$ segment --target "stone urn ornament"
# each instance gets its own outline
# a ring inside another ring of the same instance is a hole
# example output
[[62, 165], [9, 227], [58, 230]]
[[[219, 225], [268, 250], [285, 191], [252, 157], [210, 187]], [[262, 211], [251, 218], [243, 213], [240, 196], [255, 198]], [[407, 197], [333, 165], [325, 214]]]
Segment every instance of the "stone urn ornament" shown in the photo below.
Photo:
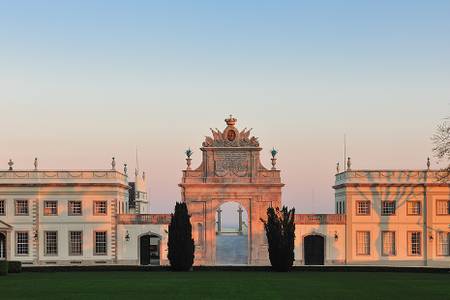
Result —
[[185, 151], [186, 156], [187, 156], [186, 160], [187, 166], [187, 170], [191, 170], [191, 165], [192, 161], [191, 156], [193, 155], [193, 151], [189, 148]]
[[12, 171], [13, 169], [14, 161], [13, 163], [12, 159], [9, 159], [8, 163], [9, 169], [7, 170]]
[[276, 156], [278, 153], [278, 149], [277, 151], [274, 147], [270, 152], [271, 156], [272, 156], [271, 160], [272, 164], [272, 170], [276, 170], [276, 164], [277, 160]]

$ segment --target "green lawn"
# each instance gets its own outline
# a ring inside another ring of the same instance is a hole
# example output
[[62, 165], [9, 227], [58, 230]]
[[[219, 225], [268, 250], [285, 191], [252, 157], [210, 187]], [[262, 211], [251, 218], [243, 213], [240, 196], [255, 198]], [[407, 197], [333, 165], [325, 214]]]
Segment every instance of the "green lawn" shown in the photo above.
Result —
[[313, 272], [272, 273], [268, 272], [196, 271], [187, 273], [157, 272], [75, 272], [10, 274], [0, 278], [0, 299], [120, 299], [124, 300], [129, 299], [240, 299], [341, 299], [450, 299], [450, 274], [400, 273]]

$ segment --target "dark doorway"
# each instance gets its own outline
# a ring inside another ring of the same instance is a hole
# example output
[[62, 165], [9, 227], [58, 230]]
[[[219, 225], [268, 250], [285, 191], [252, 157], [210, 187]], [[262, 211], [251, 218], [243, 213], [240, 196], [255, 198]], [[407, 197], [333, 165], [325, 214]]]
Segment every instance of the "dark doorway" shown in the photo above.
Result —
[[156, 235], [145, 235], [140, 237], [140, 265], [160, 265], [160, 242], [161, 238]]
[[0, 233], [0, 260], [6, 259], [6, 236], [2, 233]]
[[319, 235], [309, 235], [304, 238], [304, 253], [305, 265], [324, 265], [324, 237], [323, 237]]

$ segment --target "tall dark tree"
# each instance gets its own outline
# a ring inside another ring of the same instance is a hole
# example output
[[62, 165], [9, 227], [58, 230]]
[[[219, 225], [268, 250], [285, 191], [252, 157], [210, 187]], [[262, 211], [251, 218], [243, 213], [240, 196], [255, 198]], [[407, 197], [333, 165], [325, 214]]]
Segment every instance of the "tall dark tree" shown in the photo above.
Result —
[[294, 251], [295, 229], [294, 217], [295, 213], [295, 207], [290, 210], [284, 205], [282, 209], [269, 207], [267, 211], [267, 221], [263, 220], [269, 247], [268, 249], [270, 262], [274, 270], [282, 272], [290, 271], [294, 261]]
[[194, 252], [195, 246], [192, 237], [192, 226], [190, 222], [190, 217], [186, 203], [176, 203], [175, 210], [171, 217], [171, 222], [169, 226], [168, 249], [168, 257], [171, 267], [175, 271], [187, 271], [191, 269], [194, 261]]

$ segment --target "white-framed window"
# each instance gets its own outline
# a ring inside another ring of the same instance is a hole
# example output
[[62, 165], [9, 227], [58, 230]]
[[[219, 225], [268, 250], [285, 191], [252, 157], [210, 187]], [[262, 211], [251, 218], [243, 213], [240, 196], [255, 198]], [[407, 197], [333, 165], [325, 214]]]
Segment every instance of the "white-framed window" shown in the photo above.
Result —
[[82, 202], [80, 201], [69, 201], [68, 204], [68, 215], [73, 216], [81, 216], [82, 214]]
[[382, 254], [385, 256], [391, 256], [396, 255], [396, 253], [395, 232], [393, 231], [382, 231]]
[[357, 205], [356, 210], [356, 214], [359, 215], [370, 215], [370, 201], [357, 201], [356, 204]]
[[44, 201], [44, 215], [47, 216], [54, 216], [58, 215], [58, 212], [57, 201]]
[[44, 245], [45, 255], [57, 255], [58, 253], [58, 235], [57, 231], [45, 231], [44, 234], [45, 238], [44, 241]]
[[450, 232], [438, 232], [437, 237], [438, 237], [437, 242], [437, 255], [442, 256], [449, 256], [450, 254]]
[[0, 199], [0, 215], [4, 215], [2, 216], [6, 215], [6, 201], [2, 199], [1, 201]]
[[381, 213], [384, 217], [385, 216], [395, 215], [396, 209], [396, 201], [382, 201], [382, 205], [381, 209], [382, 209]]
[[69, 234], [69, 255], [73, 256], [82, 255], [83, 253], [83, 235], [82, 231], [70, 231]]
[[437, 200], [436, 205], [437, 203], [436, 207], [437, 211], [437, 215], [449, 215], [450, 213], [450, 201], [448, 200]]
[[94, 201], [94, 215], [107, 215], [107, 201]]
[[30, 213], [29, 212], [28, 200], [15, 200], [15, 215], [18, 216], [26, 216]]
[[95, 242], [94, 240], [95, 245], [94, 254], [97, 255], [107, 255], [107, 232], [105, 231], [95, 231], [94, 234]]
[[16, 254], [20, 256], [21, 255], [28, 255], [29, 251], [29, 236], [28, 232], [22, 231], [18, 231], [20, 232], [16, 232]]
[[410, 215], [420, 215], [421, 213], [421, 205], [420, 201], [407, 201], [407, 214]]
[[368, 231], [357, 231], [356, 234], [356, 241], [357, 251], [357, 255], [370, 255], [370, 232]]
[[412, 232], [408, 232], [408, 255], [413, 256], [417, 256], [421, 255], [421, 232], [417, 231], [410, 231]]

